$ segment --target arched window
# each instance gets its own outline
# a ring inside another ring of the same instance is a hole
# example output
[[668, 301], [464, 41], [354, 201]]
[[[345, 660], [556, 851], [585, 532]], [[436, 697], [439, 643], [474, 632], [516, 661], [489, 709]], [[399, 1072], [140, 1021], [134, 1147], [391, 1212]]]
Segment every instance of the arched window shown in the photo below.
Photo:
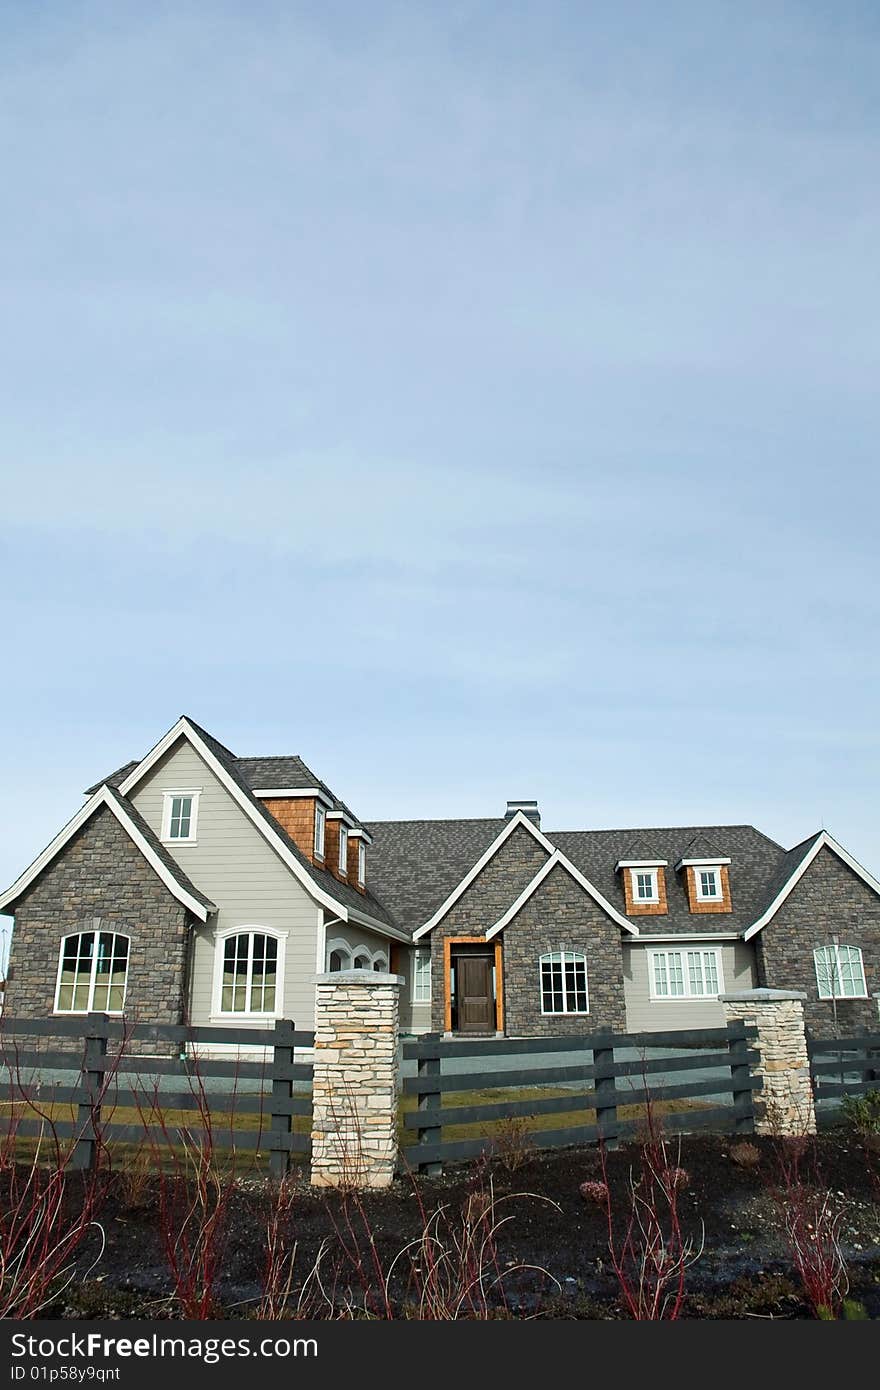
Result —
[[588, 994], [586, 956], [581, 953], [561, 950], [541, 955], [539, 964], [542, 1010], [542, 1014], [588, 1013]]
[[814, 959], [819, 999], [866, 998], [867, 993], [861, 949], [853, 946], [833, 944], [814, 949]]
[[224, 936], [217, 945], [222, 952], [219, 1010], [223, 1014], [275, 1015], [281, 1008], [281, 989], [283, 972], [282, 943], [276, 935], [264, 930], [243, 930]]
[[371, 970], [371, 958], [369, 953], [364, 949], [360, 949], [355, 956], [353, 964], [353, 968], [357, 970]]
[[374, 956], [372, 968], [374, 972], [387, 972], [388, 968], [388, 964], [387, 959], [383, 953], [379, 952]]
[[61, 1013], [86, 1013], [91, 1011], [120, 1013], [124, 1010], [129, 952], [129, 937], [125, 934], [95, 930], [67, 936], [62, 940], [54, 1011]]
[[336, 939], [327, 943], [327, 971], [334, 972], [348, 970], [352, 968], [351, 950], [346, 942], [340, 939]]

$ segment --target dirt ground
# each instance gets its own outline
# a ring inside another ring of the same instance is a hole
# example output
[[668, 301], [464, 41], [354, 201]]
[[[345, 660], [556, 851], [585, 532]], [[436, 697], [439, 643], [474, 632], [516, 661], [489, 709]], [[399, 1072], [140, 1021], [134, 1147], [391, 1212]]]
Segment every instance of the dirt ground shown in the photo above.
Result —
[[[451, 1168], [438, 1177], [401, 1176], [390, 1190], [356, 1197], [312, 1190], [297, 1177], [286, 1240], [297, 1243], [293, 1295], [323, 1249], [323, 1283], [337, 1307], [382, 1311], [378, 1287], [387, 1273], [396, 1315], [411, 1316], [412, 1263], [422, 1256], [400, 1254], [419, 1236], [427, 1217], [440, 1210], [438, 1230], [450, 1247], [463, 1229], [463, 1214], [491, 1195], [496, 1232], [490, 1263], [497, 1317], [607, 1318], [621, 1316], [617, 1283], [609, 1266], [606, 1210], [579, 1193], [581, 1183], [602, 1178], [596, 1148], [504, 1153], [489, 1162]], [[753, 1166], [741, 1166], [731, 1158], [732, 1139], [692, 1136], [670, 1144], [671, 1155], [684, 1172], [679, 1200], [682, 1228], [698, 1254], [688, 1272], [684, 1316], [797, 1318], [810, 1315], [791, 1266], [778, 1199], [778, 1150], [774, 1141], [749, 1138], [761, 1157]], [[95, 1267], [83, 1278], [98, 1245], [80, 1250], [78, 1275], [42, 1315], [71, 1318], [179, 1316], [163, 1243], [159, 1179], [114, 1173], [100, 1216], [106, 1245]], [[840, 1236], [848, 1264], [851, 1292], [873, 1317], [880, 1317], [880, 1156], [854, 1137], [833, 1133], [819, 1136], [801, 1162], [808, 1181], [831, 1189], [842, 1216]], [[236, 1182], [225, 1213], [218, 1250], [217, 1316], [253, 1317], [264, 1269], [270, 1188], [251, 1177]], [[631, 1173], [638, 1171], [639, 1149], [630, 1144], [606, 1156], [613, 1211], [625, 1212]], [[306, 1302], [308, 1315], [327, 1316], [329, 1310]], [[75, 1203], [78, 1177], [70, 1175], [68, 1200]]]

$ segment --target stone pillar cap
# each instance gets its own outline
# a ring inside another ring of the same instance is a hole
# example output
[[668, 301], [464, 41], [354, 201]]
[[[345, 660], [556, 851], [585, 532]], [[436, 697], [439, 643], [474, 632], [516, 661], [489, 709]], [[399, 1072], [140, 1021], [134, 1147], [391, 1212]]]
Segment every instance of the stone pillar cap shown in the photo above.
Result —
[[402, 985], [405, 977], [394, 973], [350, 969], [339, 971], [320, 973], [313, 977], [315, 984], [331, 984], [335, 983], [356, 984], [371, 986], [386, 985]]
[[794, 1000], [805, 1001], [807, 997], [806, 992], [768, 988], [755, 988], [734, 993], [722, 994], [718, 996], [721, 1002], [772, 1002], [788, 1000]]

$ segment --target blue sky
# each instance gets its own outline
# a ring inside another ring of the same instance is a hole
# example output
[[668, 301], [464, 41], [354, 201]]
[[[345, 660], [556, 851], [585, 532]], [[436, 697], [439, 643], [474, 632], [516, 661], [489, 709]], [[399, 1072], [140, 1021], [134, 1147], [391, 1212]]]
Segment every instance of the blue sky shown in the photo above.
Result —
[[560, 3], [73, 3], [6, 3], [0, 17], [0, 130], [4, 189], [0, 269], [5, 674], [0, 879], [8, 884], [78, 806], [84, 786], [149, 746], [186, 711], [240, 754], [298, 752], [366, 818], [500, 814], [507, 797], [537, 796], [548, 828], [750, 821], [789, 845], [824, 823], [867, 867], [880, 872], [877, 615], [880, 23], [876, 5]]

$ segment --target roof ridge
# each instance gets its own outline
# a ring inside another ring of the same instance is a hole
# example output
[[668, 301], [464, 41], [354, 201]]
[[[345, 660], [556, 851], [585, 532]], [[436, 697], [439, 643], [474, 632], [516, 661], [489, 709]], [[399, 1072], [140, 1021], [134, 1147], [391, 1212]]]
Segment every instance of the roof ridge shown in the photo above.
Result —
[[[653, 833], [673, 833], [687, 831], [701, 833], [714, 830], [723, 830], [746, 829], [762, 835], [772, 843], [777, 844], [751, 823], [741, 822], [708, 825], [644, 826], [639, 827], [627, 826], [612, 827], [599, 829], [595, 828], [548, 830], [543, 832], [549, 836], [553, 834], [597, 834], [614, 835], [625, 834], [636, 835], [640, 834], [649, 835]], [[777, 845], [781, 849], [785, 847]]]
[[361, 823], [367, 826], [376, 825], [404, 825], [464, 823], [503, 822], [507, 819], [504, 815], [490, 817], [438, 817], [432, 818], [424, 817], [394, 820], [366, 820]]
[[305, 762], [299, 753], [286, 753], [284, 754], [258, 754], [236, 755], [236, 761], [250, 761], [277, 760], [294, 758], [301, 762]]

